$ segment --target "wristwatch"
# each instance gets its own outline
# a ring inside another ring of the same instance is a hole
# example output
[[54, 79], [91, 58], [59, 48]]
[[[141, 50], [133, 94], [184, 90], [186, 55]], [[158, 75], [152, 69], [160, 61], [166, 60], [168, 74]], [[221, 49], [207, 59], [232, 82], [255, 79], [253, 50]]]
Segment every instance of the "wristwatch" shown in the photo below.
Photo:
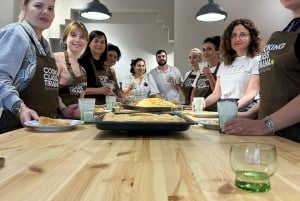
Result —
[[274, 135], [275, 131], [275, 128], [273, 122], [269, 116], [266, 116], [263, 120], [265, 124], [268, 128], [270, 132], [270, 134]]
[[11, 112], [17, 116], [19, 116], [19, 114], [21, 110], [25, 105], [23, 101], [21, 100], [17, 101], [13, 104], [13, 105], [11, 109]]

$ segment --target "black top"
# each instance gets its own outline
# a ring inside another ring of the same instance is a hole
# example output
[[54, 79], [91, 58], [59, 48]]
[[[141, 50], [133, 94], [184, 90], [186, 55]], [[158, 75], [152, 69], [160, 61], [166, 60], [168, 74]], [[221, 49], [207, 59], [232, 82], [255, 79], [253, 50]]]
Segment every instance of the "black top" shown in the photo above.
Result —
[[78, 59], [78, 63], [85, 69], [87, 76], [87, 87], [97, 87], [96, 72], [94, 71], [93, 64], [91, 63], [93, 60], [95, 68], [98, 70], [104, 70], [104, 62], [103, 62], [99, 60], [91, 59], [92, 58], [88, 55], [83, 55], [82, 57]]

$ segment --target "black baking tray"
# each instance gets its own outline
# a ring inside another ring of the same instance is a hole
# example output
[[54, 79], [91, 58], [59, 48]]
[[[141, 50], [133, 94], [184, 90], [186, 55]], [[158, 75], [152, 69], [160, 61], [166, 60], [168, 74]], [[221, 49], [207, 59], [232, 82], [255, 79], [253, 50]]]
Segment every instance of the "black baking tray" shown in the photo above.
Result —
[[107, 130], [128, 131], [145, 130], [174, 131], [184, 131], [189, 129], [190, 125], [193, 125], [198, 123], [194, 121], [183, 114], [179, 113], [168, 113], [172, 115], [177, 115], [185, 120], [185, 122], [154, 122], [132, 121], [102, 121], [104, 115], [95, 118], [93, 122], [94, 123], [95, 123], [97, 128], [101, 130]]
[[144, 107], [132, 105], [125, 104], [124, 106], [123, 104], [124, 109], [134, 110], [142, 112], [162, 112], [166, 111], [169, 112], [171, 111], [171, 107], [164, 107], [166, 106], [158, 107]]

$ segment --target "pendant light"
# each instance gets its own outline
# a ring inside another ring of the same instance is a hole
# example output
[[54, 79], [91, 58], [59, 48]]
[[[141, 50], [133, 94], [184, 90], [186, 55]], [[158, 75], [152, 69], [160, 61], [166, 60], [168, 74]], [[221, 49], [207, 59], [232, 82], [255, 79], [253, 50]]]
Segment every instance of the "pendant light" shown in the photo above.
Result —
[[201, 22], [210, 22], [224, 20], [227, 18], [227, 14], [221, 6], [213, 2], [213, 0], [208, 0], [209, 2], [209, 3], [200, 8], [197, 14], [196, 15], [195, 19]]
[[98, 0], [92, 0], [92, 1], [86, 4], [85, 4], [80, 13], [80, 15], [81, 17], [93, 20], [105, 20], [110, 19], [112, 15], [104, 4], [100, 3], [100, 1]]

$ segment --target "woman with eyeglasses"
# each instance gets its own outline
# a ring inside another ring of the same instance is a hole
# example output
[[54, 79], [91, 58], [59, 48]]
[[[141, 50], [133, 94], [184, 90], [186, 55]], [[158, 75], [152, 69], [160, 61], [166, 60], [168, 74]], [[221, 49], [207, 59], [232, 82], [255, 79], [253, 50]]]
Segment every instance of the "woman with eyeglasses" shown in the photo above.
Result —
[[300, 0], [280, 0], [281, 4], [292, 12], [293, 18], [283, 30], [274, 32], [266, 44], [263, 51], [259, 67], [260, 85], [260, 100], [258, 104], [247, 112], [244, 113], [243, 117], [254, 118], [258, 115], [258, 119], [256, 120], [244, 118], [236, 118], [225, 123], [224, 132], [228, 134], [247, 135], [278, 135], [295, 141], [300, 142], [300, 86], [300, 4]]
[[231, 22], [222, 35], [222, 41], [220, 51], [224, 58], [224, 60], [221, 64], [217, 73], [217, 78], [215, 87], [211, 95], [208, 96], [205, 100], [205, 107], [209, 107], [215, 103], [220, 99], [229, 99], [237, 102], [239, 111], [246, 111], [254, 105], [256, 104], [258, 98], [259, 88], [259, 79], [258, 64], [259, 62], [262, 44], [262, 40], [259, 31], [251, 20], [247, 19], [238, 19]]

